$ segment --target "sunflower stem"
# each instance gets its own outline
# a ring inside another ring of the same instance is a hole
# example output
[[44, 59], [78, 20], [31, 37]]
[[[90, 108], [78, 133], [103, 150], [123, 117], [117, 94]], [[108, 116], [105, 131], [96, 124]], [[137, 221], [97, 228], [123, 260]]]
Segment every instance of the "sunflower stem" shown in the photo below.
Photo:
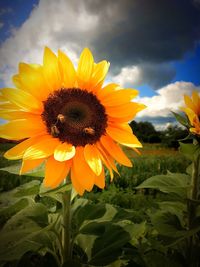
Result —
[[63, 207], [63, 263], [71, 259], [71, 189], [67, 191], [62, 193]]
[[[193, 161], [192, 175], [191, 178], [191, 186], [190, 197], [191, 201], [188, 202], [188, 226], [190, 231], [193, 227], [193, 224], [196, 218], [196, 208], [197, 206], [195, 201], [198, 201], [199, 193], [199, 184], [200, 166], [200, 155], [198, 155]], [[189, 238], [188, 247], [188, 257], [190, 264], [191, 267], [197, 267], [196, 262], [194, 250], [195, 244], [195, 237], [194, 235]]]

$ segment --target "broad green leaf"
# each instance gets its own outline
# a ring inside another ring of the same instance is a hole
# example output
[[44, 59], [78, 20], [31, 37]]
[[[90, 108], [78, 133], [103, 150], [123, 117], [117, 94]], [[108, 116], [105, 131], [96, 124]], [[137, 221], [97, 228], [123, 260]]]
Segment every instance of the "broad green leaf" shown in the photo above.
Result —
[[24, 228], [24, 223], [30, 225], [28, 224], [32, 225], [37, 228], [37, 226], [45, 227], [48, 223], [48, 216], [47, 209], [43, 204], [39, 203], [32, 203], [27, 207], [19, 212], [10, 219], [3, 228], [2, 231], [8, 231], [16, 229], [20, 229], [18, 228], [20, 227]]
[[26, 183], [14, 189], [0, 194], [0, 207], [2, 208], [9, 207], [9, 206], [14, 204], [18, 201], [23, 197], [24, 198], [34, 199], [35, 195], [38, 194], [39, 191], [40, 181], [36, 180], [33, 180], [33, 181]]
[[78, 267], [83, 267], [81, 266], [83, 265], [78, 262], [74, 260], [68, 260], [61, 266], [64, 267], [71, 267], [69, 266]]
[[105, 214], [107, 210], [105, 204], [101, 203], [97, 204], [95, 204], [85, 199], [77, 199], [73, 205], [72, 208], [72, 223], [74, 231], [75, 232], [79, 232], [81, 227], [83, 226], [85, 221], [87, 222], [87, 221], [100, 219]]
[[48, 252], [44, 255], [42, 255], [36, 252], [29, 251], [23, 255], [18, 264], [17, 267], [31, 267], [35, 266], [40, 267], [61, 267], [57, 262], [52, 254]]
[[195, 159], [200, 155], [200, 146], [199, 144], [193, 145], [195, 144], [191, 144], [179, 142], [180, 146], [180, 152], [181, 152], [188, 158], [193, 161]]
[[185, 234], [185, 230], [180, 223], [180, 222], [177, 216], [176, 215], [169, 212], [163, 211], [158, 211], [155, 213], [150, 215], [151, 219], [152, 222], [155, 228], [158, 232], [160, 235], [167, 236], [174, 238], [178, 238], [183, 236]]
[[[44, 177], [44, 164], [41, 164], [40, 166], [31, 171], [24, 174], [23, 175], [35, 177]], [[21, 167], [21, 163], [20, 163], [13, 165], [2, 168], [0, 170], [9, 172], [10, 173], [14, 174], [19, 175]]]
[[29, 200], [25, 198], [24, 198], [22, 199], [21, 199], [7, 207], [1, 209], [0, 212], [0, 223], [1, 227], [3, 226], [8, 219], [18, 212], [24, 208], [28, 206], [29, 202]]
[[184, 203], [176, 201], [161, 201], [163, 202], [158, 202], [160, 209], [166, 212], [170, 212], [172, 214], [176, 215], [178, 217], [181, 224], [183, 226], [182, 224], [185, 224], [184, 219], [185, 219], [185, 215], [187, 211], [187, 207]]
[[107, 221], [105, 222], [91, 222], [81, 229], [82, 234], [85, 234], [86, 236], [91, 235], [95, 235], [99, 236], [94, 240], [94, 242], [91, 253], [91, 257], [89, 260], [89, 264], [91, 264], [97, 266], [102, 265], [106, 265], [112, 262], [117, 260], [120, 255], [121, 255], [123, 246], [131, 240], [131, 236], [129, 233], [131, 230], [132, 225], [131, 222], [126, 224], [122, 227], [116, 224], [112, 224], [111, 222]]
[[164, 254], [157, 251], [155, 251], [151, 250], [151, 251], [145, 254], [144, 257], [145, 263], [146, 261], [146, 266], [151, 267], [155, 267], [159, 266], [166, 267], [182, 267], [182, 264], [179, 263], [178, 259], [175, 259], [173, 255], [169, 257], [170, 256], [164, 255]]
[[143, 238], [147, 229], [146, 226], [146, 222], [143, 222], [139, 224], [133, 224], [132, 226], [131, 233], [130, 233], [132, 237], [131, 241], [129, 242], [134, 246], [138, 244], [138, 239], [139, 239]]
[[190, 176], [185, 174], [177, 173], [169, 173], [165, 175], [159, 175], [153, 176], [145, 180], [143, 183], [136, 187], [136, 189], [145, 188], [151, 188], [159, 190], [162, 192], [167, 193], [173, 193], [177, 195], [182, 198], [186, 198], [187, 194], [187, 191], [190, 187]]
[[47, 246], [52, 249], [53, 240], [55, 240], [55, 234], [49, 232], [54, 224], [48, 225], [48, 216], [46, 207], [42, 204], [38, 203], [33, 203], [13, 216], [4, 226], [0, 233], [1, 237], [0, 250], [0, 260], [13, 260], [18, 259], [28, 251], [35, 251], [42, 248], [42, 247]]
[[61, 203], [62, 203], [62, 193], [67, 191], [71, 190], [72, 187], [71, 184], [64, 184], [54, 189], [50, 189], [50, 190], [46, 188], [42, 183], [40, 189], [39, 193], [41, 197], [48, 196], [46, 197], [50, 197], [56, 200]]

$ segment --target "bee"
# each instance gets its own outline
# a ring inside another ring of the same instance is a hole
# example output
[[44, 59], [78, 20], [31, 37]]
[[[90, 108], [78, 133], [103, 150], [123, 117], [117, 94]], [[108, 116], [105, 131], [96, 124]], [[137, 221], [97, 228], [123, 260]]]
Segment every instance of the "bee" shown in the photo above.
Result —
[[94, 135], [95, 134], [95, 130], [94, 129], [90, 127], [87, 127], [83, 129], [84, 133], [91, 135]]
[[61, 133], [60, 132], [56, 125], [52, 125], [54, 126], [51, 126], [51, 135], [54, 137], [59, 137], [57, 136]]
[[62, 123], [66, 122], [65, 121], [65, 116], [63, 114], [59, 114], [57, 117], [57, 120], [61, 122]]

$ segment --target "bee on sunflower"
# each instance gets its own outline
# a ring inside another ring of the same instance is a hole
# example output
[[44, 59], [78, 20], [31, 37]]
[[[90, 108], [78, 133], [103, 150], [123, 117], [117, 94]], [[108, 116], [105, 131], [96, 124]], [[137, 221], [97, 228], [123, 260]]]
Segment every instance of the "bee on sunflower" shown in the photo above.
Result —
[[105, 183], [105, 177], [104, 170], [105, 166], [110, 172], [111, 180], [113, 177], [113, 170], [117, 172], [115, 161], [131, 168], [132, 164], [130, 160], [123, 151], [120, 145], [135, 149], [142, 146], [137, 137], [133, 134], [128, 122], [133, 119], [138, 112], [146, 107], [142, 104], [131, 101], [138, 95], [138, 90], [130, 89], [123, 89], [117, 84], [113, 83], [103, 86], [104, 80], [109, 68], [109, 63], [104, 60], [95, 64], [91, 51], [87, 48], [82, 51], [76, 71], [71, 61], [63, 52], [58, 51], [58, 57], [48, 48], [44, 48], [43, 65], [19, 63], [19, 73], [12, 78], [16, 88], [1, 88], [1, 93], [0, 117], [9, 121], [0, 126], [0, 137], [15, 140], [25, 140], [6, 152], [5, 157], [12, 160], [22, 159], [21, 174], [31, 170], [45, 162], [45, 169], [44, 186], [52, 188], [57, 187], [66, 177], [70, 173], [71, 182], [76, 191], [81, 195], [86, 191], [91, 191], [94, 185], [104, 189]]

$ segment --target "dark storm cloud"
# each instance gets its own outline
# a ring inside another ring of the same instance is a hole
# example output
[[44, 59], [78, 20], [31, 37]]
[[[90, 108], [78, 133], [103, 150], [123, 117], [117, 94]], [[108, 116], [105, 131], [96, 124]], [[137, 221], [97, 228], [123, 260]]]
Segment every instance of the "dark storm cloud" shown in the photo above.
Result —
[[159, 64], [149, 63], [145, 63], [141, 65], [141, 79], [142, 79], [141, 83], [145, 83], [150, 85], [152, 88], [157, 89], [168, 84], [168, 82], [172, 80], [175, 76], [176, 72], [174, 68], [169, 64], [163, 63]]
[[148, 62], [161, 63], [182, 58], [185, 52], [194, 48], [196, 42], [200, 37], [200, 18], [199, 1], [196, 0], [195, 3], [189, 0], [106, 0], [102, 1], [98, 0], [85, 0], [85, 7], [90, 13], [99, 15], [99, 26], [95, 29], [96, 33], [90, 41], [93, 46], [97, 55], [101, 58], [106, 57], [113, 63], [121, 66], [126, 65], [132, 65], [144, 62]]

